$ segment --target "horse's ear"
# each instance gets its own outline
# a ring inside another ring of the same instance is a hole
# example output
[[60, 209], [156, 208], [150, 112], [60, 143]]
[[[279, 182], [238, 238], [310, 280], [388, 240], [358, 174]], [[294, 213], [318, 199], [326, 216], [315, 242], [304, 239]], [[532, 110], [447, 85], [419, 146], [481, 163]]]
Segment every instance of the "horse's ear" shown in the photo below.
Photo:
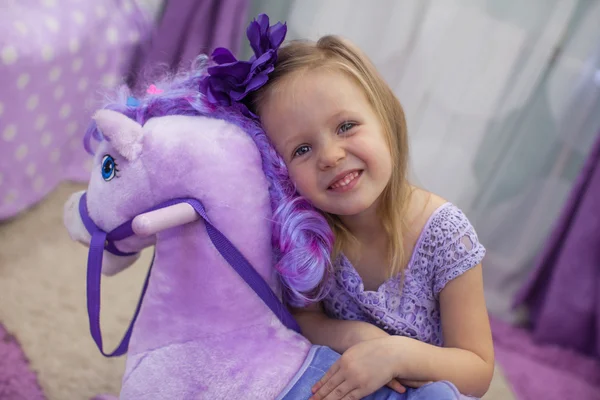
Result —
[[102, 134], [120, 154], [129, 161], [135, 160], [140, 154], [142, 150], [142, 144], [143, 130], [142, 126], [135, 121], [120, 113], [112, 110], [103, 109], [96, 112], [93, 117], [96, 122], [98, 128]]

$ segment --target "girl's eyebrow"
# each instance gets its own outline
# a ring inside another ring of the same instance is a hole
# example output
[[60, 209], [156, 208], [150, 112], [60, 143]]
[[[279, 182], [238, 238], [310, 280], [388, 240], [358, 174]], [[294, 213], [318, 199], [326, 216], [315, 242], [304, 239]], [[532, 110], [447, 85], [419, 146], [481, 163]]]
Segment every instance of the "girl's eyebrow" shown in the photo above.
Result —
[[288, 148], [292, 143], [298, 141], [298, 137], [302, 136], [298, 134], [299, 135], [293, 135], [289, 137], [283, 142], [283, 146], [284, 148]]
[[304, 131], [292, 135], [286, 139], [283, 143], [284, 148], [286, 148], [296, 142], [302, 141], [305, 137], [309, 136], [309, 133]]
[[341, 110], [336, 112], [328, 119], [328, 123], [338, 122], [336, 121], [343, 115], [347, 114], [349, 112], [346, 110]]

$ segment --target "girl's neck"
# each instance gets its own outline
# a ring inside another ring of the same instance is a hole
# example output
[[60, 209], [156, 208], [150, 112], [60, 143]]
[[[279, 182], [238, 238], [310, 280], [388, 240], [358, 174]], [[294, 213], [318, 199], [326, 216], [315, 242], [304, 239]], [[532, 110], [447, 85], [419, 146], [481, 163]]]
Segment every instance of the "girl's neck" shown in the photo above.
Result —
[[339, 216], [340, 220], [353, 236], [363, 245], [372, 245], [376, 243], [380, 243], [387, 238], [388, 235], [379, 216], [377, 214], [375, 206], [359, 214], [350, 216]]

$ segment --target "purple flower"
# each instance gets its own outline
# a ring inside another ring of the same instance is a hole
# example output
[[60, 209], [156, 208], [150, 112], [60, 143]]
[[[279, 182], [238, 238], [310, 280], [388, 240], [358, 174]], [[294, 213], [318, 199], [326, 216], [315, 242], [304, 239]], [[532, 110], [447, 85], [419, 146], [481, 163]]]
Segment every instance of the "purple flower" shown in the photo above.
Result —
[[251, 22], [247, 29], [247, 36], [254, 51], [255, 57], [259, 57], [268, 52], [279, 47], [284, 40], [288, 27], [280, 22], [270, 27], [269, 24], [269, 19], [267, 15], [261, 13], [257, 19]]
[[247, 27], [247, 36], [254, 54], [248, 61], [237, 60], [229, 50], [224, 48], [216, 48], [211, 55], [214, 64], [207, 69], [207, 75], [200, 81], [199, 91], [204, 94], [209, 103], [218, 106], [235, 107], [243, 114], [252, 118], [258, 118], [241, 102], [250, 92], [255, 91], [264, 85], [268, 80], [268, 74], [273, 71], [277, 56], [277, 51], [284, 39], [287, 31], [287, 26], [279, 22], [273, 26], [269, 26], [269, 19], [267, 15], [261, 14]]

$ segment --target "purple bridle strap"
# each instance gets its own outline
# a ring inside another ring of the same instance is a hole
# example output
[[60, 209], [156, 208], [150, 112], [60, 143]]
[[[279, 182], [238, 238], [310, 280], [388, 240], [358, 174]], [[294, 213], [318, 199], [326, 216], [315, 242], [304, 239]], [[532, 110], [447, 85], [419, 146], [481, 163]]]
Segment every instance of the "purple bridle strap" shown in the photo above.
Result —
[[[101, 353], [107, 357], [119, 356], [127, 352], [129, 342], [134, 324], [140, 311], [142, 302], [148, 285], [154, 258], [149, 269], [134, 315], [126, 332], [121, 342], [113, 352], [108, 354], [104, 352], [100, 327], [101, 271], [102, 267], [103, 249], [115, 254], [125, 256], [135, 254], [120, 252], [113, 243], [134, 235], [132, 224], [133, 219], [119, 226], [107, 234], [98, 227], [89, 216], [86, 203], [86, 193], [80, 198], [79, 209], [81, 217], [86, 228], [92, 237], [88, 257], [87, 284], [87, 307], [91, 334]], [[281, 302], [265, 281], [256, 271], [247, 260], [223, 234], [212, 225], [201, 202], [195, 199], [187, 198], [167, 201], [146, 211], [147, 212], [181, 203], [188, 203], [203, 220], [209, 237], [215, 247], [221, 255], [255, 292], [288, 329], [301, 333], [299, 326], [288, 310]]]

